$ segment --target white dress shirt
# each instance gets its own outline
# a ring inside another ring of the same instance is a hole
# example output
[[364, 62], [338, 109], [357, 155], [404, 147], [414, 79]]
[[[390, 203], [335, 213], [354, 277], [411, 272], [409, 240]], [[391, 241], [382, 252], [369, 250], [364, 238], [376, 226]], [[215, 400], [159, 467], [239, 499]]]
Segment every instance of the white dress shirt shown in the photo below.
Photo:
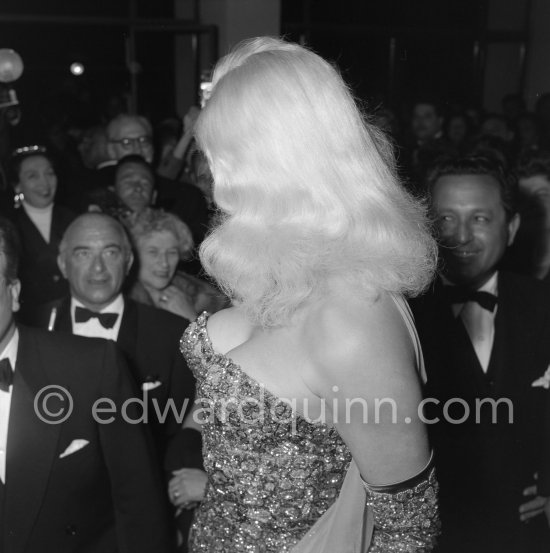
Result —
[[23, 201], [23, 208], [30, 219], [37, 228], [44, 239], [48, 243], [50, 242], [51, 228], [53, 209], [53, 203], [44, 208], [37, 208], [30, 205], [27, 202]]
[[124, 308], [124, 300], [122, 294], [119, 294], [112, 303], [105, 307], [99, 312], [117, 313], [118, 317], [113, 327], [109, 329], [102, 326], [97, 318], [92, 318], [83, 323], [75, 323], [75, 311], [77, 306], [86, 308], [84, 305], [73, 297], [71, 299], [71, 307], [70, 309], [73, 334], [86, 337], [106, 338], [116, 342], [117, 340]]
[[[7, 392], [0, 390], [0, 479], [6, 484], [6, 458], [10, 409], [13, 386], [12, 384]], [[16, 329], [12, 337], [0, 355], [0, 360], [7, 357], [10, 361], [12, 369], [15, 371], [19, 338], [19, 331]]]
[[[492, 312], [480, 306], [477, 302], [471, 301], [461, 304], [453, 304], [452, 309], [455, 317], [460, 317], [466, 329], [479, 361], [484, 372], [487, 372], [490, 358], [494, 341], [494, 320], [498, 307], [498, 303], [493, 312]], [[498, 296], [498, 271], [481, 287], [477, 291], [488, 292]], [[451, 284], [445, 279], [443, 279], [445, 284]]]

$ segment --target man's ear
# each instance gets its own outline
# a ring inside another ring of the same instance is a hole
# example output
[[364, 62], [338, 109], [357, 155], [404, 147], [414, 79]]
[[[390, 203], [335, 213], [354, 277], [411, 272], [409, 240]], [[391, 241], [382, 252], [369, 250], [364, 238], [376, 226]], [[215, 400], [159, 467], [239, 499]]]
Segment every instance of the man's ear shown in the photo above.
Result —
[[66, 264], [65, 257], [63, 254], [59, 254], [57, 258], [57, 263], [60, 270], [64, 278], [67, 279], [66, 270]]
[[506, 245], [510, 246], [513, 244], [516, 234], [520, 226], [521, 218], [519, 213], [515, 213], [511, 219], [508, 223], [508, 233], [509, 231], [508, 244]]
[[16, 279], [9, 283], [9, 289], [11, 297], [12, 312], [17, 312], [20, 308], [19, 298], [21, 289], [21, 285], [20, 280]]

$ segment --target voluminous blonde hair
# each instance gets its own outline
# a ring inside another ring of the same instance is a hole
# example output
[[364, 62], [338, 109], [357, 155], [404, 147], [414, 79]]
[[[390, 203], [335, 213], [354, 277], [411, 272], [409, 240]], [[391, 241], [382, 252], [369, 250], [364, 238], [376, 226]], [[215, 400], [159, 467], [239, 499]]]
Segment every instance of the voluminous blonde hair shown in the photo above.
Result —
[[212, 94], [197, 123], [196, 134], [199, 145], [208, 158], [214, 180], [214, 199], [221, 212], [219, 222], [200, 247], [202, 264], [228, 295], [240, 303], [254, 322], [266, 326], [284, 324], [298, 307], [326, 291], [328, 279], [341, 278], [355, 288], [358, 294], [369, 295], [383, 291], [413, 295], [423, 290], [431, 279], [436, 259], [435, 243], [428, 232], [424, 207], [406, 192], [396, 178], [392, 148], [382, 133], [365, 120], [336, 68], [304, 47], [275, 38], [263, 37], [244, 42], [219, 62], [214, 71]]

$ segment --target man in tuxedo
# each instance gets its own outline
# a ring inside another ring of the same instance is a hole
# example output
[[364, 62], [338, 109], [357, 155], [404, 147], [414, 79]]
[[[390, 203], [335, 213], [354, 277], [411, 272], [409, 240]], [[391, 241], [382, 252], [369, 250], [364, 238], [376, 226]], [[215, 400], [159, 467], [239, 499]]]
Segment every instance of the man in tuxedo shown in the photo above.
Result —
[[165, 311], [140, 304], [124, 296], [121, 291], [133, 260], [130, 244], [125, 230], [118, 221], [102, 213], [88, 213], [80, 216], [69, 226], [60, 245], [59, 262], [60, 270], [69, 283], [71, 296], [51, 304], [41, 312], [37, 324], [42, 327], [83, 336], [105, 338], [116, 342], [124, 355], [141, 393], [143, 420], [150, 425], [161, 457], [170, 469], [181, 468], [178, 464], [174, 466], [164, 458], [170, 442], [180, 430], [184, 414], [194, 398], [194, 379], [179, 350], [179, 341], [189, 321]]
[[0, 550], [4, 553], [36, 553], [63, 551], [68, 553], [169, 552], [167, 521], [160, 470], [146, 426], [127, 423], [124, 416], [135, 417], [132, 404], [124, 406], [135, 394], [132, 380], [114, 345], [106, 340], [89, 340], [15, 325], [14, 313], [19, 307], [20, 282], [17, 278], [18, 240], [14, 226], [6, 219], [0, 217]]
[[412, 303], [427, 368], [427, 421], [431, 426], [440, 490], [442, 529], [440, 551], [447, 553], [529, 553], [548, 551], [550, 547], [548, 523], [543, 513], [547, 508], [549, 460], [542, 457], [542, 446], [550, 440], [550, 412], [548, 408], [548, 387], [550, 383], [550, 307], [544, 287], [539, 281], [498, 270], [498, 265], [508, 245], [512, 243], [520, 222], [516, 210], [516, 183], [513, 177], [492, 160], [480, 157], [447, 160], [436, 167], [429, 180], [430, 200], [440, 242], [441, 273], [430, 291]]

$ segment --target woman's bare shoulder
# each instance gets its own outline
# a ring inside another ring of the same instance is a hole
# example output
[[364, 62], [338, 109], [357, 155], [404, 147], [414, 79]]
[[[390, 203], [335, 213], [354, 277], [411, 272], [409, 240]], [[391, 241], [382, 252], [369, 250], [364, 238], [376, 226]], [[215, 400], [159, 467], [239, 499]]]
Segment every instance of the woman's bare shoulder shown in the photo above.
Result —
[[404, 379], [412, 378], [416, 379], [414, 348], [407, 328], [399, 311], [390, 295], [383, 293], [371, 298], [360, 298], [344, 295], [322, 303], [311, 311], [305, 328], [306, 344], [318, 370], [316, 377], [332, 387], [336, 384], [349, 383], [360, 386], [368, 383], [368, 389], [381, 391]]
[[207, 327], [209, 337], [216, 351], [220, 353], [226, 353], [249, 339], [254, 327], [238, 307], [233, 306], [226, 309], [221, 310], [211, 315], [208, 319]]

